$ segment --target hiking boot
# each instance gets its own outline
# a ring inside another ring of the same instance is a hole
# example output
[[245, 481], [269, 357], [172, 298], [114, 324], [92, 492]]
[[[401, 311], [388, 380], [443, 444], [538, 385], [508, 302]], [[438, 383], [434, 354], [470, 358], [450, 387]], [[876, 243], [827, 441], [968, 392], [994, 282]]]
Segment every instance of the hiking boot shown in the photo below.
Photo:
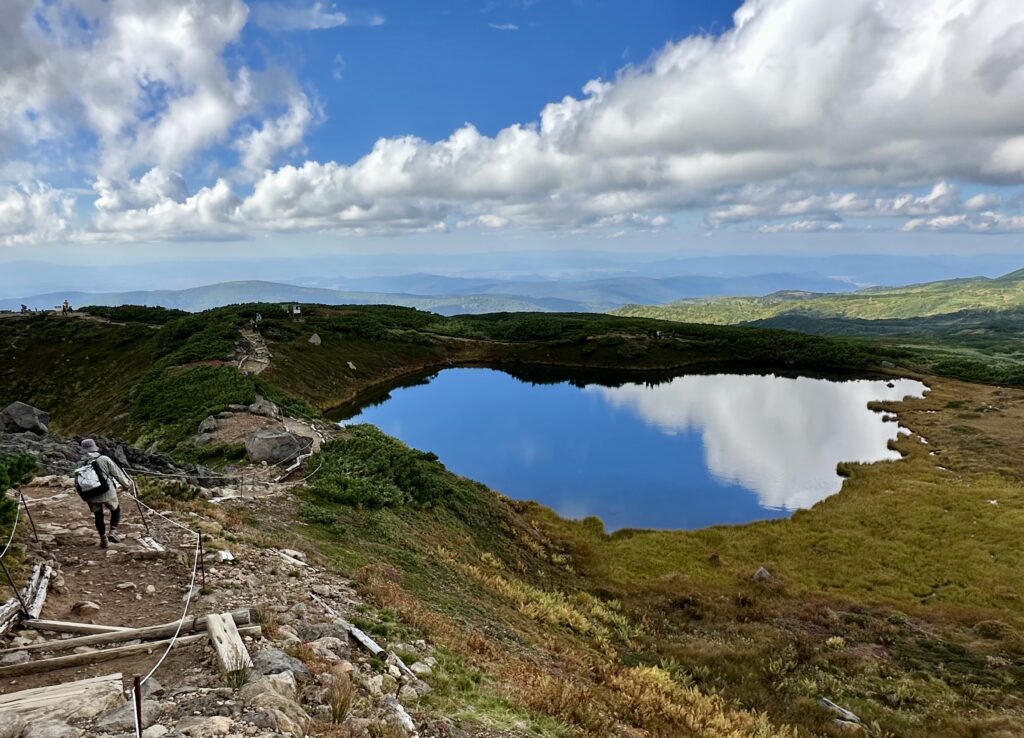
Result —
[[104, 549], [108, 548], [108, 537], [104, 536], [100, 538], [100, 548]]
[[121, 538], [117, 534], [116, 530], [111, 530], [108, 535], [107, 539], [111, 543], [121, 543]]

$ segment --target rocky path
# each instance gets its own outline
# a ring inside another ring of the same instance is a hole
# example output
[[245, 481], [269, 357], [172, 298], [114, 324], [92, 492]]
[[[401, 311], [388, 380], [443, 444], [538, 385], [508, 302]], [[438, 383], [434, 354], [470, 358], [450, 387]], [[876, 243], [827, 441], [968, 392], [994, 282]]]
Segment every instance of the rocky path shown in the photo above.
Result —
[[244, 354], [239, 365], [240, 370], [257, 376], [270, 366], [272, 355], [265, 341], [259, 332], [251, 328], [242, 328], [240, 332], [245, 345]]
[[[341, 575], [324, 566], [315, 553], [283, 548], [296, 504], [287, 490], [271, 497], [231, 499], [216, 505], [195, 502], [165, 513], [205, 535], [207, 588], [192, 595], [189, 616], [248, 608], [262, 621], [262, 635], [245, 638], [255, 665], [239, 682], [222, 674], [206, 639], [175, 648], [146, 687], [145, 738], [223, 736], [282, 738], [298, 735], [324, 735], [356, 738], [421, 736], [425, 738], [500, 735], [485, 728], [466, 730], [422, 710], [421, 700], [430, 692], [435, 650], [423, 641], [390, 644], [378, 639], [386, 652], [375, 658], [351, 637], [349, 619], [373, 617], [374, 611]], [[100, 549], [90, 515], [64, 476], [51, 476], [24, 487], [41, 540], [34, 542], [29, 524], [17, 530], [28, 561], [47, 557], [58, 571], [42, 618], [135, 627], [173, 621], [181, 615], [192, 572], [192, 546], [188, 534], [165, 523], [151, 522], [153, 537], [165, 545], [167, 554], [148, 552], [139, 541], [147, 534], [131, 498], [122, 499], [124, 542]], [[18, 738], [70, 738], [133, 735], [132, 715], [117, 692], [84, 708], [72, 701], [26, 723], [17, 714], [0, 712], [0, 735]], [[162, 647], [146, 654], [70, 669], [33, 674], [0, 682], [0, 694], [48, 686], [121, 672], [126, 685], [132, 674], [146, 674], [161, 657]], [[20, 629], [0, 640], [0, 648], [28, 645], [59, 636]], [[282, 539], [276, 546], [267, 542], [267, 530], [248, 530], [243, 520], [273, 519]], [[3, 657], [10, 663], [26, 659], [23, 651]], [[399, 651], [409, 663], [400, 665], [394, 654]]]

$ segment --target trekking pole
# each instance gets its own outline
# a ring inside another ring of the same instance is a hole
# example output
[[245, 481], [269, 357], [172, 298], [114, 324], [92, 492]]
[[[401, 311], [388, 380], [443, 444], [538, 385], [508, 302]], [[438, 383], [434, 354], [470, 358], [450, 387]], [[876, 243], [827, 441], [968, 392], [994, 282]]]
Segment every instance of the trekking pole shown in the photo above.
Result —
[[13, 591], [21, 606], [22, 612], [27, 616], [29, 612], [21, 595], [1, 558], [0, 561], [0, 565]]
[[134, 492], [132, 495], [135, 501], [146, 531], [147, 537], [151, 537], [151, 534], [147, 519], [145, 515], [144, 510], [138, 496], [138, 488], [133, 479], [132, 481], [132, 485]]
[[32, 517], [31, 512], [26, 499], [22, 491], [18, 489], [19, 496], [31, 525], [33, 532], [33, 536], [37, 544], [39, 542], [37, 530]]

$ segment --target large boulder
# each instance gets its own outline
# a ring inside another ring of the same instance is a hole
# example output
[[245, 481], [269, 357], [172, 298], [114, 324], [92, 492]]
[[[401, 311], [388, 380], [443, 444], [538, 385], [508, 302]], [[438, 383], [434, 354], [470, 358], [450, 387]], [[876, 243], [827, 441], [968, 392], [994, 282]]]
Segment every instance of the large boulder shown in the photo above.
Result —
[[23, 402], [15, 401], [0, 412], [0, 425], [5, 431], [13, 433], [31, 432], [40, 435], [48, 434], [48, 428], [51, 418], [48, 413]]
[[301, 437], [282, 429], [264, 428], [254, 432], [248, 437], [245, 446], [250, 459], [255, 462], [266, 462], [274, 464], [295, 459], [311, 447], [311, 439]]

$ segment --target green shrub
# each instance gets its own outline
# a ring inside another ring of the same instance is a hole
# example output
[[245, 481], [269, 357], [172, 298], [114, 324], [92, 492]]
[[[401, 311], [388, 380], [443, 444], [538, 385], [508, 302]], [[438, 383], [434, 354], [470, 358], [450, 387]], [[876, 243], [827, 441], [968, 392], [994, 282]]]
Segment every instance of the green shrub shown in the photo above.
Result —
[[4, 530], [13, 522], [16, 512], [17, 503], [4, 494], [7, 489], [25, 484], [33, 478], [36, 470], [36, 461], [33, 456], [26, 454], [7, 457], [0, 457], [0, 526]]
[[453, 494], [456, 483], [437, 460], [436, 455], [415, 450], [384, 434], [373, 426], [357, 425], [349, 428], [347, 436], [327, 443], [321, 448], [318, 461], [323, 463], [310, 488], [313, 496], [323, 501], [372, 508], [406, 506], [428, 506]]
[[80, 308], [80, 312], [101, 317], [117, 322], [133, 322], [154, 325], [162, 325], [177, 318], [188, 315], [185, 311], [160, 307], [132, 305], [122, 305], [118, 306], [88, 306]]
[[255, 400], [255, 391], [251, 380], [238, 372], [231, 366], [217, 366], [204, 365], [187, 368], [175, 368], [159, 370], [151, 373], [133, 390], [130, 400], [133, 419], [145, 427], [155, 429], [156, 437], [172, 445], [176, 445], [195, 433], [198, 425], [204, 418], [221, 410], [230, 404], [249, 404]]

